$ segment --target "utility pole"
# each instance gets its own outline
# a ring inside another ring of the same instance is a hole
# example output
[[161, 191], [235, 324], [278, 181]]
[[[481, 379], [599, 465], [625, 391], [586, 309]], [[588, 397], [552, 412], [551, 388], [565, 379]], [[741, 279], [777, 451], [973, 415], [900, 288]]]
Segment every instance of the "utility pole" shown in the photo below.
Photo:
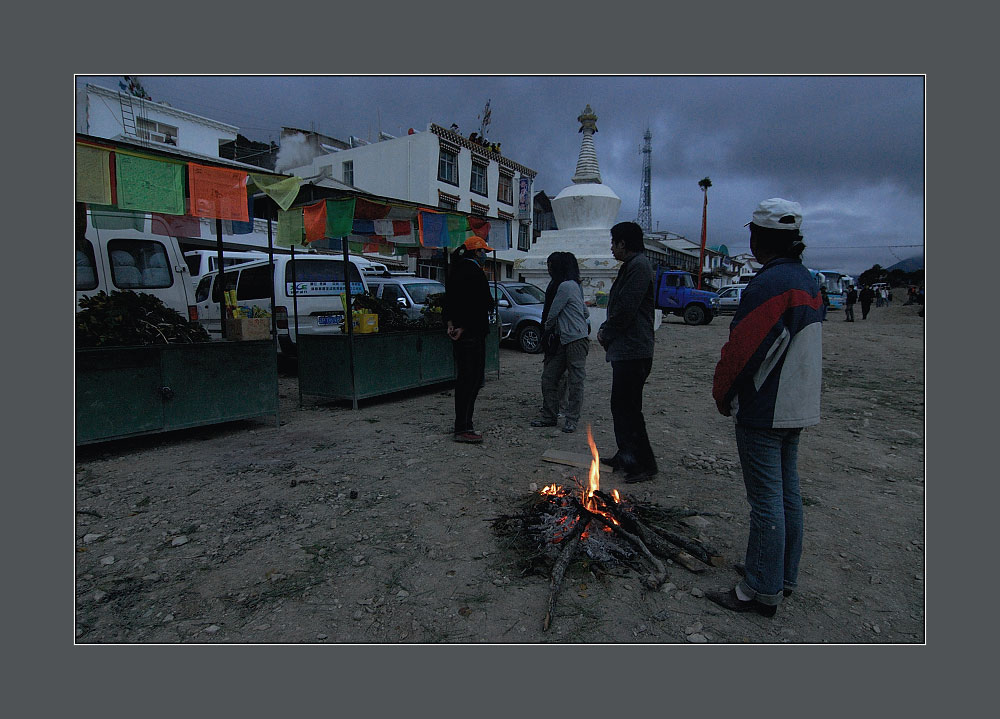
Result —
[[703, 204], [703, 215], [701, 233], [700, 258], [697, 289], [701, 289], [702, 285], [702, 277], [704, 265], [704, 258], [706, 246], [707, 230], [707, 189], [713, 185], [711, 181], [707, 176], [698, 182], [699, 187], [702, 189], [704, 197]]
[[644, 144], [641, 152], [643, 158], [642, 181], [640, 195], [640, 203], [636, 222], [646, 234], [652, 231], [651, 210], [651, 133], [647, 126], [644, 136]]

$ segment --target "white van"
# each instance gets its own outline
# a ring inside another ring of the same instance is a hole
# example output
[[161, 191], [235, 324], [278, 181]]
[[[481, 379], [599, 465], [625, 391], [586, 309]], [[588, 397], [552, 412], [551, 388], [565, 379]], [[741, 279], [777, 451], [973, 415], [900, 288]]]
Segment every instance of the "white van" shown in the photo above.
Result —
[[[211, 271], [218, 269], [218, 250], [201, 249], [203, 250], [191, 250], [183, 253], [189, 270], [192, 286], [196, 288], [202, 276]], [[268, 259], [268, 253], [261, 251], [233, 251], [223, 250], [223, 263], [226, 268], [246, 262], [264, 260]]]
[[[299, 331], [312, 334], [339, 333], [344, 314], [341, 293], [345, 292], [343, 259], [333, 255], [306, 253], [296, 253], [293, 264], [291, 255], [275, 255], [273, 268], [267, 260], [238, 264], [225, 271], [226, 289], [235, 289], [238, 306], [259, 307], [271, 313], [271, 288], [274, 292], [274, 315], [280, 351], [285, 354], [294, 354], [295, 332], [295, 309], [297, 305]], [[221, 337], [219, 271], [215, 270], [203, 276], [195, 292], [199, 321], [214, 339]], [[368, 287], [358, 259], [351, 256], [349, 275], [352, 296], [367, 293]]]
[[445, 286], [437, 280], [413, 276], [387, 275], [365, 277], [374, 297], [392, 302], [396, 302], [410, 319], [420, 319], [429, 295], [445, 292]]
[[[149, 218], [144, 219], [144, 229], [96, 229], [93, 223], [92, 210], [86, 210], [86, 230], [82, 233], [78, 232], [76, 240], [76, 295], [78, 312], [80, 299], [104, 291], [109, 294], [115, 290], [146, 293], [157, 297], [167, 306], [191, 321], [198, 320], [193, 288], [190, 283], [188, 269], [176, 238], [148, 232]], [[103, 219], [99, 213], [98, 224], [105, 225], [119, 215], [105, 215]]]

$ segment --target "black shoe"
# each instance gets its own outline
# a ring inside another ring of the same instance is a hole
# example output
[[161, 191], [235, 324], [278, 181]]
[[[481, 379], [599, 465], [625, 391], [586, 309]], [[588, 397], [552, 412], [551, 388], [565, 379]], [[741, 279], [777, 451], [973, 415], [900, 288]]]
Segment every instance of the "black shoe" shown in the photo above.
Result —
[[576, 422], [566, 420], [561, 430], [565, 433], [571, 433], [575, 432], [577, 426]]
[[[732, 566], [738, 575], [745, 578], [745, 565], [741, 563], [737, 563]], [[783, 596], [787, 598], [792, 595], [793, 591], [792, 589], [783, 589]]]
[[765, 605], [755, 599], [744, 601], [737, 596], [735, 589], [731, 589], [727, 591], [711, 591], [705, 592], [705, 597], [718, 605], [735, 612], [747, 612], [754, 611], [763, 616], [768, 617], [773, 617], [776, 613], [777, 605]]
[[636, 468], [627, 471], [622, 481], [626, 483], [638, 483], [652, 480], [657, 473], [657, 469], [644, 469]]
[[616, 472], [621, 471], [624, 467], [623, 461], [620, 457], [620, 455], [616, 453], [613, 457], [603, 463], [612, 468], [612, 471]]

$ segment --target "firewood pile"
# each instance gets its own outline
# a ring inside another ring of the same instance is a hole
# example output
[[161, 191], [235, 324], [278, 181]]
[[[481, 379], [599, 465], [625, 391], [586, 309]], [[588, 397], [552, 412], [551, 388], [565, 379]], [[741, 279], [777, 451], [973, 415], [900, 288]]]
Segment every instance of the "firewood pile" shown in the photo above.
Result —
[[580, 482], [574, 490], [552, 484], [529, 496], [519, 514], [498, 516], [493, 522], [493, 532], [519, 555], [522, 574], [546, 573], [550, 576], [549, 595], [543, 629], [548, 630], [564, 576], [573, 561], [586, 561], [592, 571], [606, 573], [615, 565], [623, 565], [641, 574], [643, 585], [652, 590], [658, 590], [668, 578], [668, 565], [679, 565], [692, 572], [703, 572], [707, 567], [722, 565], [722, 555], [708, 543], [684, 534], [683, 518], [698, 515], [698, 511], [640, 502], [622, 496], [615, 490], [607, 494], [598, 489], [587, 489]]

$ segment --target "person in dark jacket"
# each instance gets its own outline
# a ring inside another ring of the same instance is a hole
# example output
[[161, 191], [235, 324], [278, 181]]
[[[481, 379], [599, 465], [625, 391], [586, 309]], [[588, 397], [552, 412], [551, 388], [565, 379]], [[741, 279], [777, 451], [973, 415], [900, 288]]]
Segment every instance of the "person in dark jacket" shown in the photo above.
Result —
[[612, 366], [611, 404], [617, 451], [607, 463], [616, 471], [625, 471], [624, 481], [630, 483], [650, 480], [659, 470], [650, 444], [642, 411], [642, 394], [645, 382], [651, 370], [654, 344], [654, 296], [655, 272], [644, 252], [643, 234], [640, 226], [633, 222], [621, 222], [611, 228], [611, 248], [614, 258], [622, 263], [608, 296], [607, 319], [598, 329], [597, 339], [606, 352], [606, 359]]
[[854, 322], [854, 306], [858, 298], [858, 294], [854, 286], [849, 286], [846, 294], [845, 303], [845, 312], [846, 316], [845, 321]]
[[482, 435], [474, 430], [473, 419], [475, 403], [485, 378], [486, 338], [489, 331], [489, 314], [496, 305], [482, 266], [487, 252], [492, 250], [482, 238], [475, 236], [470, 238], [453, 253], [451, 270], [447, 279], [441, 319], [446, 323], [448, 335], [453, 342], [453, 352], [456, 371], [454, 440], [460, 442], [480, 444], [483, 440]]
[[800, 259], [805, 246], [799, 231], [802, 218], [800, 204], [774, 197], [759, 204], [750, 223], [750, 248], [762, 267], [745, 288], [715, 371], [712, 394], [721, 415], [734, 417], [736, 440], [750, 512], [749, 534], [744, 563], [734, 566], [743, 579], [730, 591], [706, 592], [706, 598], [725, 608], [740, 612], [754, 611], [764, 616], [773, 617], [780, 602], [796, 588], [803, 536], [803, 514], [797, 466], [798, 443], [803, 428], [819, 423], [822, 374], [822, 299], [815, 281]]
[[866, 286], [860, 291], [859, 300], [861, 305], [862, 319], [866, 319], [871, 308], [872, 302], [875, 297], [875, 291], [870, 286]]

